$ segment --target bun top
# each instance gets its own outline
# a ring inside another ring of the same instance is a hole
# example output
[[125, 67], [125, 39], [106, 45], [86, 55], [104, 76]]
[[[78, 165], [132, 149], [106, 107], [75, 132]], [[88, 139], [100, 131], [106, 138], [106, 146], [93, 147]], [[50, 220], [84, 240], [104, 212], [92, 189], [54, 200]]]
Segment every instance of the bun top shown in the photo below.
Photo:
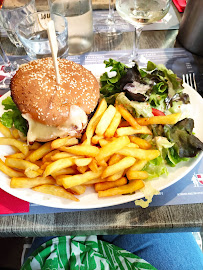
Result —
[[59, 126], [67, 120], [71, 104], [72, 105], [76, 105], [85, 111], [86, 114], [90, 114], [95, 108], [98, 102], [99, 96], [99, 84], [93, 74], [82, 66], [66, 59], [58, 59], [59, 71], [61, 78], [60, 84], [56, 84], [56, 77], [52, 58], [44, 58], [29, 62], [29, 63], [21, 66], [11, 81], [11, 95], [14, 102], [15, 102], [22, 114], [28, 114], [35, 120], [43, 124], [51, 126]]

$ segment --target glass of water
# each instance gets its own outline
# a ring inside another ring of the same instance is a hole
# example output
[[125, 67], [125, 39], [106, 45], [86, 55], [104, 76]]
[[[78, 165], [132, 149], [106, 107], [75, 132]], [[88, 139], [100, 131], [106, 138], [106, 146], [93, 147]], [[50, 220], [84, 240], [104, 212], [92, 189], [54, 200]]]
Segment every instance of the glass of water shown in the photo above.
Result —
[[17, 47], [22, 47], [22, 45], [18, 39], [16, 34], [15, 32], [15, 28], [16, 24], [20, 21], [26, 16], [32, 13], [36, 12], [35, 1], [36, 0], [22, 0], [18, 1], [4, 0], [3, 3], [2, 7], [0, 10], [0, 20], [3, 27], [7, 33], [8, 36], [11, 42]]
[[140, 36], [143, 28], [145, 25], [153, 23], [160, 20], [161, 19], [168, 13], [171, 1], [172, 0], [147, 0], [149, 1], [143, 0], [116, 0], [116, 8], [120, 16], [126, 21], [131, 24], [135, 27], [135, 37], [133, 47], [132, 54], [129, 56], [124, 57], [123, 62], [127, 63], [131, 63], [134, 61], [139, 62], [137, 63], [142, 64], [142, 57], [139, 57], [138, 53], [139, 41]]
[[69, 55], [77, 55], [85, 53], [85, 52], [90, 51], [93, 43], [93, 29], [92, 6], [92, 1], [90, 0], [48, 0], [51, 12], [52, 13], [56, 13], [61, 14], [67, 19], [68, 25], [68, 33]]
[[57, 40], [58, 46], [58, 52], [57, 57], [64, 58], [68, 57], [68, 28], [66, 19], [62, 15], [58, 14], [51, 14], [51, 16], [49, 12], [38, 12], [31, 14], [24, 18], [16, 27], [16, 31], [17, 35], [28, 55], [32, 59], [38, 59], [51, 56], [51, 50], [47, 32], [47, 25], [51, 18], [54, 22]]

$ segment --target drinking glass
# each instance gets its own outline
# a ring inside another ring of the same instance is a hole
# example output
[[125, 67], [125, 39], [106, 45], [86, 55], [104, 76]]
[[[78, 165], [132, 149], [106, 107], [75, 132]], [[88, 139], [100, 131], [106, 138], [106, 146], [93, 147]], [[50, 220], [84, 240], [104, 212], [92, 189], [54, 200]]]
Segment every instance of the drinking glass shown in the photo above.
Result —
[[68, 33], [69, 55], [76, 55], [86, 53], [84, 52], [90, 51], [93, 43], [93, 27], [92, 8], [92, 4], [91, 0], [48, 0], [51, 13], [56, 13], [61, 14], [67, 19], [68, 25]]
[[171, 1], [172, 0], [147, 0], [149, 1], [143, 0], [116, 0], [116, 8], [120, 16], [126, 21], [131, 24], [135, 27], [135, 37], [133, 42], [133, 46], [132, 55], [124, 56], [122, 62], [131, 64], [135, 61], [142, 65], [142, 56], [139, 56], [138, 53], [139, 41], [142, 30], [145, 25], [158, 21], [164, 17], [168, 13]]
[[100, 33], [104, 31], [108, 34], [108, 33], [111, 34], [119, 34], [122, 32], [117, 28], [118, 24], [122, 24], [123, 23], [119, 20], [116, 20], [115, 17], [115, 13], [114, 6], [115, 8], [114, 2], [116, 1], [112, 0], [109, 0], [109, 5], [108, 14], [107, 18], [101, 19], [96, 21], [94, 27], [96, 31], [100, 32]]
[[24, 17], [32, 13], [36, 12], [35, 1], [36, 0], [24, 0], [18, 1], [4, 0], [3, 3], [2, 7], [0, 10], [0, 20], [4, 29], [5, 29], [10, 40], [16, 47], [22, 47], [22, 45], [19, 41], [16, 35], [15, 31], [15, 27], [17, 23], [21, 21]]
[[57, 14], [51, 14], [51, 17], [49, 12], [36, 12], [25, 17], [16, 27], [16, 32], [19, 39], [23, 45], [26, 51], [28, 56], [32, 59], [38, 59], [51, 56], [51, 49], [48, 37], [47, 30], [47, 25], [51, 18], [54, 22], [58, 47], [58, 52], [57, 57], [66, 58], [68, 55], [68, 30], [66, 18], [61, 15]]

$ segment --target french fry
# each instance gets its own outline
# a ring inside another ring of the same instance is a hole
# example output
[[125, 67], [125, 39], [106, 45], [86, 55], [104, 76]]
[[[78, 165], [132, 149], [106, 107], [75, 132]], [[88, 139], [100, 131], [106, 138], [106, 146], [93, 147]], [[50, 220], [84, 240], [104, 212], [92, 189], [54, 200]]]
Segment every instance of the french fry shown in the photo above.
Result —
[[43, 162], [52, 161], [51, 157], [58, 153], [59, 153], [61, 152], [57, 149], [55, 150], [54, 150], [48, 153], [44, 156], [43, 156], [42, 160]]
[[135, 171], [140, 171], [144, 168], [148, 161], [146, 160], [137, 160], [132, 167], [129, 168], [128, 171], [132, 171], [130, 170]]
[[53, 155], [50, 157], [51, 161], [55, 161], [61, 159], [70, 157], [74, 157], [75, 156], [71, 154], [66, 152], [61, 152], [59, 151], [57, 152]]
[[106, 110], [107, 108], [107, 104], [105, 99], [102, 99], [99, 104], [97, 109], [94, 115], [91, 119], [86, 129], [86, 135], [87, 139], [82, 143], [85, 144], [90, 145], [91, 143], [91, 139], [93, 136], [95, 130], [103, 114]]
[[20, 137], [19, 133], [17, 129], [13, 129], [12, 132], [13, 137], [16, 139], [20, 138]]
[[51, 149], [56, 149], [63, 146], [70, 146], [78, 144], [78, 139], [76, 138], [71, 138], [69, 135], [68, 137], [55, 139], [55, 140], [51, 142]]
[[111, 156], [112, 155], [124, 147], [131, 142], [127, 136], [123, 136], [123, 137], [118, 138], [111, 142], [110, 142], [106, 145], [100, 149], [99, 153], [96, 157], [96, 159], [98, 162], [98, 163], [100, 162], [107, 157]]
[[11, 188], [31, 188], [44, 184], [55, 184], [55, 180], [51, 177], [50, 176], [48, 177], [38, 177], [34, 178], [18, 177], [19, 178], [15, 177], [14, 176], [11, 180], [10, 185]]
[[43, 170], [45, 170], [48, 165], [52, 163], [51, 161], [47, 161], [43, 163], [40, 168]]
[[103, 172], [101, 176], [101, 178], [105, 178], [119, 172], [128, 168], [132, 166], [135, 162], [135, 158], [131, 157], [126, 157], [124, 158], [118, 162], [112, 165], [107, 167]]
[[29, 178], [35, 178], [43, 174], [43, 170], [42, 169], [38, 169], [37, 171], [26, 169], [25, 171], [25, 175]]
[[98, 167], [97, 163], [95, 159], [93, 159], [89, 165], [88, 165], [91, 171], [96, 172], [98, 172]]
[[99, 163], [100, 166], [103, 167], [107, 167], [108, 165], [106, 161], [105, 160], [101, 160]]
[[61, 175], [67, 175], [71, 174], [69, 175], [74, 174], [78, 173], [77, 172], [77, 171], [76, 169], [72, 167], [67, 167], [69, 168], [65, 168], [57, 171], [51, 174], [51, 177], [52, 175], [55, 179], [56, 178]]
[[139, 130], [138, 128], [136, 129], [132, 127], [122, 127], [117, 129], [116, 133], [118, 137], [131, 135], [138, 134], [149, 134], [151, 135], [152, 133], [148, 127], [146, 126], [140, 126]]
[[42, 164], [43, 164], [42, 160], [37, 160], [39, 161], [32, 162], [41, 168]]
[[101, 147], [102, 147], [109, 143], [110, 142], [106, 140], [102, 138], [102, 139], [99, 140], [99, 143]]
[[71, 176], [64, 176], [64, 179], [63, 177], [62, 181], [64, 188], [71, 188], [71, 187], [84, 184], [84, 183], [89, 181], [100, 177], [102, 173], [103, 169], [101, 168], [100, 167], [98, 172], [94, 172], [90, 171], [86, 172], [83, 174], [78, 174]]
[[117, 180], [112, 182], [108, 182], [96, 183], [95, 186], [95, 190], [96, 192], [110, 189], [111, 188], [122, 186], [126, 184], [127, 184], [127, 179], [124, 177], [121, 178]]
[[26, 155], [24, 159], [28, 161], [29, 161], [29, 158], [28, 158], [32, 153], [34, 150], [29, 150], [28, 154]]
[[160, 154], [159, 150], [149, 150], [133, 148], [129, 147], [126, 147], [122, 149], [118, 151], [117, 150], [117, 154], [123, 155], [124, 156], [133, 157], [139, 159], [148, 160], [152, 160], [159, 156]]
[[109, 166], [110, 166], [116, 163], [122, 159], [122, 156], [118, 154], [113, 154], [110, 158], [109, 163], [108, 161]]
[[134, 143], [130, 143], [126, 146], [129, 147], [138, 148], [140, 147], [136, 144]]
[[134, 136], [129, 136], [129, 138], [131, 142], [136, 144], [142, 149], [146, 149], [146, 150], [151, 148], [151, 144], [147, 141], [138, 137]]
[[[63, 146], [58, 149], [59, 151], [68, 153], [70, 157], [73, 156], [71, 157], [77, 156], [79, 155], [69, 153], [69, 151], [70, 147], [64, 146]], [[81, 155], [80, 157], [82, 157]], [[79, 146], [79, 145], [78, 144], [78, 146]]]
[[138, 129], [140, 128], [140, 126], [135, 119], [129, 112], [129, 111], [124, 108], [123, 105], [118, 105], [117, 108], [120, 113], [122, 116], [133, 128]]
[[119, 125], [121, 120], [121, 116], [120, 112], [116, 111], [116, 112], [111, 122], [106, 131], [104, 135], [105, 135], [105, 137], [109, 138], [113, 137]]
[[122, 119], [121, 120], [121, 121], [119, 125], [119, 129], [121, 127], [129, 127], [129, 123], [126, 121]]
[[75, 164], [78, 166], [86, 166], [90, 164], [92, 160], [92, 158], [79, 158], [75, 159]]
[[5, 158], [13, 158], [24, 159], [26, 156], [21, 152], [17, 152], [19, 153], [10, 154], [12, 155], [5, 156]]
[[82, 137], [80, 141], [82, 142], [80, 143], [84, 143], [87, 139], [86, 133], [83, 133]]
[[31, 162], [35, 162], [35, 161], [40, 159], [48, 153], [51, 152], [52, 148], [51, 150], [51, 142], [48, 142], [42, 145], [37, 149], [32, 152], [29, 156], [30, 157], [28, 157]]
[[45, 177], [54, 173], [57, 171], [58, 171], [65, 168], [70, 167], [73, 165], [74, 165], [74, 159], [72, 158], [63, 158], [65, 159], [60, 159], [56, 161], [50, 163], [46, 168], [43, 175]]
[[0, 122], [0, 131], [4, 136], [8, 138], [12, 138], [12, 134], [10, 130], [10, 129], [5, 126]]
[[89, 166], [79, 166], [77, 167], [78, 173], [79, 171], [82, 175], [83, 174], [87, 171], [88, 167]]
[[37, 165], [26, 160], [19, 159], [13, 158], [6, 158], [5, 163], [8, 167], [16, 168], [22, 170], [26, 170], [26, 169], [30, 170], [34, 170], [35, 171], [39, 169], [39, 165], [38, 167]]
[[170, 125], [175, 124], [179, 121], [181, 114], [182, 113], [176, 113], [172, 114], [164, 116], [155, 116], [147, 118], [137, 118], [135, 119], [139, 125], [143, 126], [155, 124], [168, 124]]
[[42, 144], [38, 142], [35, 141], [34, 143], [29, 145], [29, 149], [31, 150], [35, 150], [39, 148], [41, 145], [42, 147]]
[[143, 179], [141, 180], [147, 179], [149, 175], [148, 174], [146, 171], [136, 171], [130, 170], [126, 172], [126, 175], [128, 179], [128, 180]]
[[132, 180], [127, 184], [123, 186], [109, 189], [104, 191], [98, 191], [98, 197], [106, 197], [118, 195], [127, 194], [131, 194], [138, 190], [139, 190], [144, 187], [144, 184], [142, 180]]
[[114, 181], [115, 181], [121, 178], [122, 178], [122, 177], [124, 174], [125, 170], [121, 170], [121, 171], [114, 174], [104, 179], [107, 181], [111, 181], [109, 182]]
[[92, 185], [97, 183], [106, 182], [106, 179], [96, 178], [98, 179], [95, 179], [85, 182], [85, 184], [83, 185], [87, 186]]
[[[63, 186], [63, 182], [62, 181], [64, 177], [68, 177], [68, 175], [61, 175], [54, 177], [55, 180], [57, 185], [62, 186]], [[71, 176], [70, 174], [69, 176]]]
[[67, 148], [66, 151], [73, 154], [77, 155], [81, 156], [79, 155], [84, 155], [90, 157], [94, 157], [98, 155], [99, 154], [99, 150], [96, 146], [86, 145], [75, 145], [77, 146], [72, 146]]
[[86, 187], [81, 185], [77, 185], [79, 186], [75, 186], [70, 189], [71, 193], [75, 194], [76, 195], [80, 195], [84, 193], [85, 193], [86, 189]]
[[92, 144], [96, 144], [94, 145], [98, 144], [100, 139], [103, 139], [103, 136], [100, 136], [96, 135], [92, 137], [92, 142], [91, 140]]
[[34, 191], [41, 192], [46, 194], [50, 194], [56, 196], [61, 197], [75, 201], [79, 202], [79, 199], [77, 198], [71, 193], [66, 190], [62, 187], [53, 185], [51, 185], [45, 184], [47, 185], [42, 185], [32, 188]]
[[6, 165], [0, 158], [0, 171], [1, 171], [5, 174], [10, 177], [21, 177], [25, 175], [21, 172], [17, 171], [16, 171], [7, 166]]
[[110, 124], [116, 112], [116, 108], [112, 105], [109, 105], [109, 106], [103, 114], [98, 124], [97, 125], [95, 132], [97, 135], [102, 136], [105, 132]]
[[27, 155], [29, 151], [29, 149], [26, 143], [25, 143], [13, 138], [0, 137], [0, 145], [8, 145], [13, 146], [20, 150], [24, 155]]

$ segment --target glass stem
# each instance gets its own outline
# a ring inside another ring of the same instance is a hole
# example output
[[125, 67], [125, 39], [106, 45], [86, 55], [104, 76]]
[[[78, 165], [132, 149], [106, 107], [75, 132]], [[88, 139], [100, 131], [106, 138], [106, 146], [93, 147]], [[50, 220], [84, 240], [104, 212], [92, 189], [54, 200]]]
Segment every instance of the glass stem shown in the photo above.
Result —
[[114, 0], [109, 0], [109, 7], [108, 20], [110, 23], [114, 23], [114, 18], [115, 20], [114, 15]]
[[137, 61], [138, 59], [138, 58], [139, 42], [141, 33], [142, 33], [143, 26], [139, 26], [135, 28], [135, 36], [133, 40], [133, 50], [131, 56], [132, 60], [133, 60]]
[[1, 42], [0, 44], [0, 54], [3, 60], [4, 64], [9, 65], [10, 65], [10, 62], [6, 54], [1, 45]]

